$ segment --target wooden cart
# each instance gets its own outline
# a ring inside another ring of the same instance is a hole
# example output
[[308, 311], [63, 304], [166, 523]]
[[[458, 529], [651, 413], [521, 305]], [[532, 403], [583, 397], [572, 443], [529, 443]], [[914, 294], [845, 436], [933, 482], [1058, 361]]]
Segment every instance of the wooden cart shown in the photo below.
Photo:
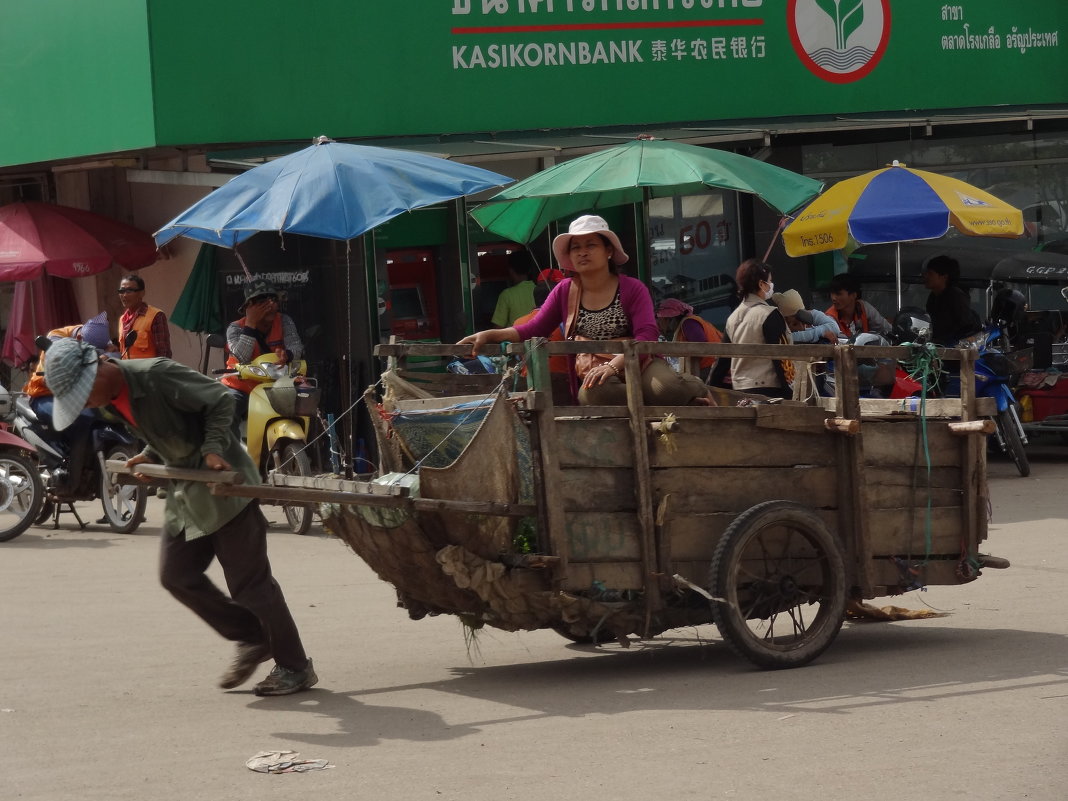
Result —
[[[843, 624], [847, 602], [896, 594], [927, 585], [966, 583], [1006, 561], [979, 554], [987, 532], [986, 434], [988, 414], [972, 391], [973, 351], [943, 351], [944, 359], [960, 361], [965, 397], [930, 401], [914, 412], [899, 401], [861, 400], [855, 376], [857, 356], [905, 358], [905, 348], [613, 342], [530, 342], [507, 349], [523, 356], [527, 376], [458, 376], [405, 371], [407, 357], [457, 355], [457, 346], [417, 344], [379, 346], [378, 354], [396, 364], [385, 373], [386, 398], [369, 393], [379, 437], [380, 475], [370, 482], [315, 479], [316, 488], [218, 488], [222, 491], [323, 500], [324, 523], [396, 589], [411, 617], [453, 613], [472, 626], [490, 625], [508, 630], [550, 628], [575, 641], [595, 642], [713, 622], [732, 649], [764, 669], [805, 665], [830, 645]], [[654, 353], [678, 357], [747, 355], [794, 359], [799, 396], [805, 394], [809, 363], [835, 360], [838, 397], [776, 402], [723, 394], [721, 407], [644, 407], [638, 394], [639, 356]], [[625, 353], [628, 406], [582, 407], [555, 402], [548, 355], [581, 351]]]

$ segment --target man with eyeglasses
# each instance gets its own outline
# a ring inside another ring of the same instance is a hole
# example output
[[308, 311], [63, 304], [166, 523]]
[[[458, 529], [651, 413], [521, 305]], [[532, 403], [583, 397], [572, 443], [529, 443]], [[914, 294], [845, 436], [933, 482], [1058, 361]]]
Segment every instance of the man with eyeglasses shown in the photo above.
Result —
[[[163, 357], [171, 358], [172, 354], [167, 317], [163, 311], [144, 302], [145, 281], [138, 274], [129, 274], [122, 278], [118, 292], [124, 311], [120, 319], [119, 341], [121, 358], [125, 359], [140, 358]], [[127, 345], [127, 338], [131, 331], [136, 333], [136, 338]]]

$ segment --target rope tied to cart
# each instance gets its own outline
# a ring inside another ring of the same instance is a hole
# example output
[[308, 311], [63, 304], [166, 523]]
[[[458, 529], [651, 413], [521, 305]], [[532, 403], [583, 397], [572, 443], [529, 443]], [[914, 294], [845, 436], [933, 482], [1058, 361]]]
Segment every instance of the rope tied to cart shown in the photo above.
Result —
[[[917, 565], [910, 566], [899, 563], [899, 570], [908, 585], [916, 585], [916, 572], [914, 568], [922, 567], [928, 563], [932, 549], [932, 508], [933, 504], [932, 481], [932, 465], [927, 424], [927, 409], [926, 404], [930, 389], [936, 385], [942, 370], [942, 361], [937, 354], [937, 347], [932, 343], [916, 343], [904, 342], [903, 346], [910, 348], [910, 356], [901, 363], [911, 379], [921, 385], [918, 407], [912, 409], [917, 411], [920, 423], [917, 448], [922, 444], [926, 477], [927, 496], [925, 509], [924, 530], [924, 559]], [[915, 490], [915, 471], [913, 489]]]

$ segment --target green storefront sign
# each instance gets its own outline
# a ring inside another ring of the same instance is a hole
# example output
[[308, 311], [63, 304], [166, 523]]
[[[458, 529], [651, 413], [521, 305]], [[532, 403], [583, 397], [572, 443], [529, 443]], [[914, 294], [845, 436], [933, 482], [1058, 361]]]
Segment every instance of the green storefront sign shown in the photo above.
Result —
[[113, 0], [105, 4], [74, 0], [42, 0], [7, 10], [0, 40], [8, 67], [0, 76], [5, 102], [0, 110], [0, 165], [156, 145], [304, 139], [322, 133], [343, 138], [654, 124], [728, 123], [732, 120], [1001, 105], [1021, 106], [1068, 103], [1068, 5], [1061, 0], [964, 0], [949, 5], [923, 0], [320, 0], [311, 5], [275, 0], [218, 3], [213, 0]]

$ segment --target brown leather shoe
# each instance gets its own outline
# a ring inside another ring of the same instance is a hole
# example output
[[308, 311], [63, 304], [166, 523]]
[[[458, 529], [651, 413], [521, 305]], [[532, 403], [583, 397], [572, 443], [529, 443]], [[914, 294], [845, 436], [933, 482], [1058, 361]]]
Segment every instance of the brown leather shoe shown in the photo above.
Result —
[[268, 643], [246, 643], [242, 642], [237, 644], [237, 651], [233, 662], [228, 670], [220, 679], [219, 686], [223, 689], [233, 689], [247, 681], [260, 664], [267, 661], [271, 658], [271, 650]]

